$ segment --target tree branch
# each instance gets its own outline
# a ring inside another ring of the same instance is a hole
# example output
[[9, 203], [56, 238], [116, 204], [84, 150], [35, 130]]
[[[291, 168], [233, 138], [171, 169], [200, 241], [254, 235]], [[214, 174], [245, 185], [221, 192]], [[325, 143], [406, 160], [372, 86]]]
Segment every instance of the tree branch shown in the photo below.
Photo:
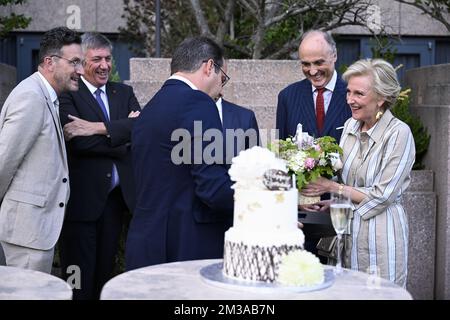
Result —
[[293, 10], [289, 9], [285, 11], [277, 16], [276, 16], [271, 19], [267, 19], [265, 23], [265, 26], [268, 27], [281, 21], [282, 21], [291, 16], [295, 16], [296, 15], [305, 13], [311, 10], [309, 6], [306, 7], [298, 8]]
[[231, 19], [232, 19], [234, 11], [235, 5], [235, 0], [228, 0], [226, 5], [225, 10], [223, 15], [224, 19], [220, 21], [220, 23], [216, 33], [216, 38], [219, 43], [222, 44], [226, 34], [227, 34], [227, 28], [229, 28]]
[[250, 12], [253, 16], [257, 17], [258, 16], [257, 5], [254, 1], [252, 1], [254, 6], [253, 8], [248, 1], [244, 0], [238, 0], [241, 5]]
[[191, 6], [198, 26], [200, 30], [202, 35], [206, 35], [207, 36], [212, 37], [212, 34], [210, 30], [203, 11], [200, 5], [199, 0], [190, 0]]
[[247, 48], [246, 47], [240, 46], [235, 43], [228, 41], [225, 40], [224, 43], [224, 47], [234, 50], [244, 55], [245, 57], [250, 58], [252, 55], [251, 51]]

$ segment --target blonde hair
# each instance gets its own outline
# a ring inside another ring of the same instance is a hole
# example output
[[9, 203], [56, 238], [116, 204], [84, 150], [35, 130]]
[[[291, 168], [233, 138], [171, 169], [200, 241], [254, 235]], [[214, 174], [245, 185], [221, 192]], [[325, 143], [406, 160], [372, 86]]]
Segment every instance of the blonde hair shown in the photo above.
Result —
[[399, 83], [395, 69], [391, 64], [382, 59], [363, 59], [353, 63], [344, 73], [342, 77], [347, 83], [351, 77], [358, 76], [363, 76], [368, 75], [373, 79], [372, 87], [375, 93], [379, 95], [385, 99], [383, 106], [385, 110], [390, 108], [396, 101], [402, 88]]

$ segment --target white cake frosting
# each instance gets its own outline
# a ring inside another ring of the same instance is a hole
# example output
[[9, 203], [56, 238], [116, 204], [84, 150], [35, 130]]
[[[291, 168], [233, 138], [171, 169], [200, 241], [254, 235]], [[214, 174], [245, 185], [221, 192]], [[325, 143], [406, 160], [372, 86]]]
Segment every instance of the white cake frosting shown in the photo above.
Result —
[[277, 159], [273, 153], [266, 149], [255, 147], [251, 149], [242, 151], [238, 157], [234, 158], [229, 172], [232, 180], [237, 182], [233, 187], [235, 191], [234, 200], [234, 219], [233, 226], [225, 233], [224, 262], [223, 272], [226, 276], [242, 280], [275, 282], [279, 263], [283, 255], [295, 250], [303, 249], [304, 237], [303, 233], [297, 226], [297, 213], [298, 192], [296, 187], [286, 191], [280, 190], [271, 191], [264, 186], [262, 177], [267, 170], [272, 169], [286, 170], [284, 163]]
[[[299, 230], [297, 226], [297, 189], [292, 189], [288, 191], [250, 190], [235, 190], [234, 217], [233, 227], [229, 231], [228, 239], [231, 240], [238, 238], [248, 244], [266, 246], [288, 244], [299, 244]], [[300, 231], [300, 240], [303, 240], [303, 235]]]

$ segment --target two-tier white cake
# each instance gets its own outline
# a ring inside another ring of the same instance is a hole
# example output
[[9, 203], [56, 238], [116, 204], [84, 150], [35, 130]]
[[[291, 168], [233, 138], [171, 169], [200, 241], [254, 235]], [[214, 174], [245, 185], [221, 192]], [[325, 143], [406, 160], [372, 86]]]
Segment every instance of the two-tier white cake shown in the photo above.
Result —
[[234, 158], [229, 172], [232, 180], [236, 182], [233, 186], [235, 190], [234, 201], [234, 219], [233, 226], [225, 234], [223, 272], [226, 276], [241, 280], [275, 282], [282, 256], [294, 250], [303, 249], [304, 235], [297, 225], [297, 214], [298, 192], [296, 188], [292, 187], [288, 190], [270, 190], [264, 185], [263, 180], [264, 173], [268, 170], [275, 169], [287, 172], [284, 162], [276, 157], [271, 151], [258, 147], [254, 147], [240, 153], [238, 157]]

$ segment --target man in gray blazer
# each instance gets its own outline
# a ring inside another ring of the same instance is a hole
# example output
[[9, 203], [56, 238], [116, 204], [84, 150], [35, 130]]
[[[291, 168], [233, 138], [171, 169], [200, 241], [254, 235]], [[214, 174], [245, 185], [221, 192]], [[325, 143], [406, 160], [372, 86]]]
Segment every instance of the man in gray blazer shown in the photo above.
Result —
[[0, 242], [4, 251], [7, 265], [50, 273], [53, 261], [54, 247], [59, 237], [64, 217], [65, 209], [69, 196], [68, 170], [63, 132], [59, 120], [57, 95], [63, 92], [78, 90], [78, 79], [84, 72], [81, 64], [82, 54], [80, 45], [81, 40], [78, 34], [66, 27], [58, 27], [47, 32], [42, 38], [40, 46], [38, 71], [17, 85], [8, 97], [0, 112]]

